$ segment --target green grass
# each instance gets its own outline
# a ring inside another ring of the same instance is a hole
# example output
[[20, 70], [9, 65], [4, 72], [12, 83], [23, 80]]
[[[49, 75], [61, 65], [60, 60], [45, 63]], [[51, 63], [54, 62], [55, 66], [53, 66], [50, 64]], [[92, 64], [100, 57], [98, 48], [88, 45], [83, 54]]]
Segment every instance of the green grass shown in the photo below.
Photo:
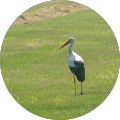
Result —
[[[106, 22], [97, 14], [93, 10], [87, 9], [89, 10], [83, 10], [64, 16], [55, 17], [33, 22], [29, 24], [25, 24], [16, 26], [11, 26], [6, 35], [2, 46], [0, 59], [2, 75], [6, 85], [11, 94], [15, 99], [18, 103], [31, 112], [39, 116], [51, 119], [55, 119], [60, 120], [74, 118], [81, 116], [91, 111], [101, 104], [104, 101], [111, 91], [116, 81], [118, 75], [119, 67], [119, 52], [117, 43], [114, 35], [112, 31]], [[79, 95], [80, 91], [80, 82], [76, 80], [77, 88], [77, 95], [74, 94], [74, 86], [73, 77], [68, 67], [68, 46], [60, 50], [59, 49], [67, 40], [71, 36], [75, 38], [76, 42], [73, 48], [75, 52], [82, 56], [85, 62], [86, 74], [86, 79], [83, 84], [83, 91], [84, 95], [82, 96]]]

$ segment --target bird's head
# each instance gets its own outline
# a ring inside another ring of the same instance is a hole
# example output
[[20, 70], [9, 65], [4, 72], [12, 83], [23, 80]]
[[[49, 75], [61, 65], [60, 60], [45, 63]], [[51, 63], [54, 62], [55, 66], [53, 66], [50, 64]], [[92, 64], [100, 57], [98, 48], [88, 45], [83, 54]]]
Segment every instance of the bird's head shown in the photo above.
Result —
[[75, 43], [75, 39], [72, 37], [70, 37], [64, 45], [60, 47], [60, 49], [69, 44], [70, 43]]

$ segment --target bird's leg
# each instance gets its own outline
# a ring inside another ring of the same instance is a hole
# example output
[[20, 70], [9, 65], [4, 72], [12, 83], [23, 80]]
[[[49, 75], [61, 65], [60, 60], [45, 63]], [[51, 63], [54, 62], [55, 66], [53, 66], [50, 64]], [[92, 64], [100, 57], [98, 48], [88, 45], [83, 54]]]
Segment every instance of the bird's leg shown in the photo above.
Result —
[[82, 90], [82, 81], [81, 83], [81, 91], [80, 95], [83, 95]]
[[76, 83], [74, 73], [73, 75], [74, 79], [75, 91], [75, 96], [76, 94]]

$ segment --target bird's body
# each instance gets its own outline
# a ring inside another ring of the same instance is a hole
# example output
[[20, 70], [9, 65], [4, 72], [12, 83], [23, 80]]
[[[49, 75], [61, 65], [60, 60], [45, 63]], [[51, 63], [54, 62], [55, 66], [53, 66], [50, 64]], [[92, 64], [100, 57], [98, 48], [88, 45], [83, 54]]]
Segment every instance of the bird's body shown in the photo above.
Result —
[[84, 62], [82, 58], [83, 57], [81, 57], [73, 51], [71, 52], [73, 53], [69, 54], [69, 62], [68, 60], [69, 64], [69, 67], [75, 67], [76, 66], [74, 62], [75, 61], [83, 61]]
[[74, 52], [73, 51], [71, 55], [70, 53], [69, 62], [69, 67], [72, 73], [76, 75], [77, 79], [82, 82], [85, 80], [85, 71], [84, 62], [82, 58], [83, 57], [81, 57]]
[[[70, 43], [69, 50], [69, 59], [68, 64], [69, 62], [69, 67], [71, 71], [73, 74], [73, 76], [74, 74], [81, 83], [81, 95], [82, 93], [82, 83], [85, 79], [85, 71], [84, 60], [81, 58], [83, 57], [81, 57], [72, 50], [72, 48], [75, 42], [75, 39], [72, 37], [70, 38], [69, 39], [60, 49], [66, 45]], [[75, 95], [76, 93], [76, 83], [75, 85]], [[74, 84], [75, 82], [75, 76], [74, 78]]]

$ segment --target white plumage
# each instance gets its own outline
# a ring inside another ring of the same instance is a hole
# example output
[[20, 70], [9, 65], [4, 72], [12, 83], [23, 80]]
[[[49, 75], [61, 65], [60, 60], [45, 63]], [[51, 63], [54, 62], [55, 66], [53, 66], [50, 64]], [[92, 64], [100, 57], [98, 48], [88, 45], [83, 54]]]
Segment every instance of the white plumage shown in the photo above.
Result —
[[71, 55], [70, 53], [68, 64], [69, 62], [69, 67], [77, 67], [74, 63], [75, 59], [77, 61], [83, 61], [83, 62], [85, 61], [81, 58], [83, 57], [81, 57], [77, 54], [74, 52], [73, 51]]
[[[81, 57], [72, 50], [72, 48], [75, 42], [75, 39], [72, 37], [68, 39], [68, 40], [60, 49], [64, 47], [65, 46], [70, 43], [69, 50], [69, 59], [68, 64], [69, 62], [69, 67], [71, 71], [73, 73], [73, 77], [75, 74], [77, 78], [80, 82], [81, 80], [81, 93], [79, 94], [83, 94], [82, 91], [82, 83], [85, 79], [85, 71], [84, 60], [81, 58], [83, 57]], [[75, 90], [75, 95], [76, 93], [76, 85], [75, 78], [74, 76]]]

